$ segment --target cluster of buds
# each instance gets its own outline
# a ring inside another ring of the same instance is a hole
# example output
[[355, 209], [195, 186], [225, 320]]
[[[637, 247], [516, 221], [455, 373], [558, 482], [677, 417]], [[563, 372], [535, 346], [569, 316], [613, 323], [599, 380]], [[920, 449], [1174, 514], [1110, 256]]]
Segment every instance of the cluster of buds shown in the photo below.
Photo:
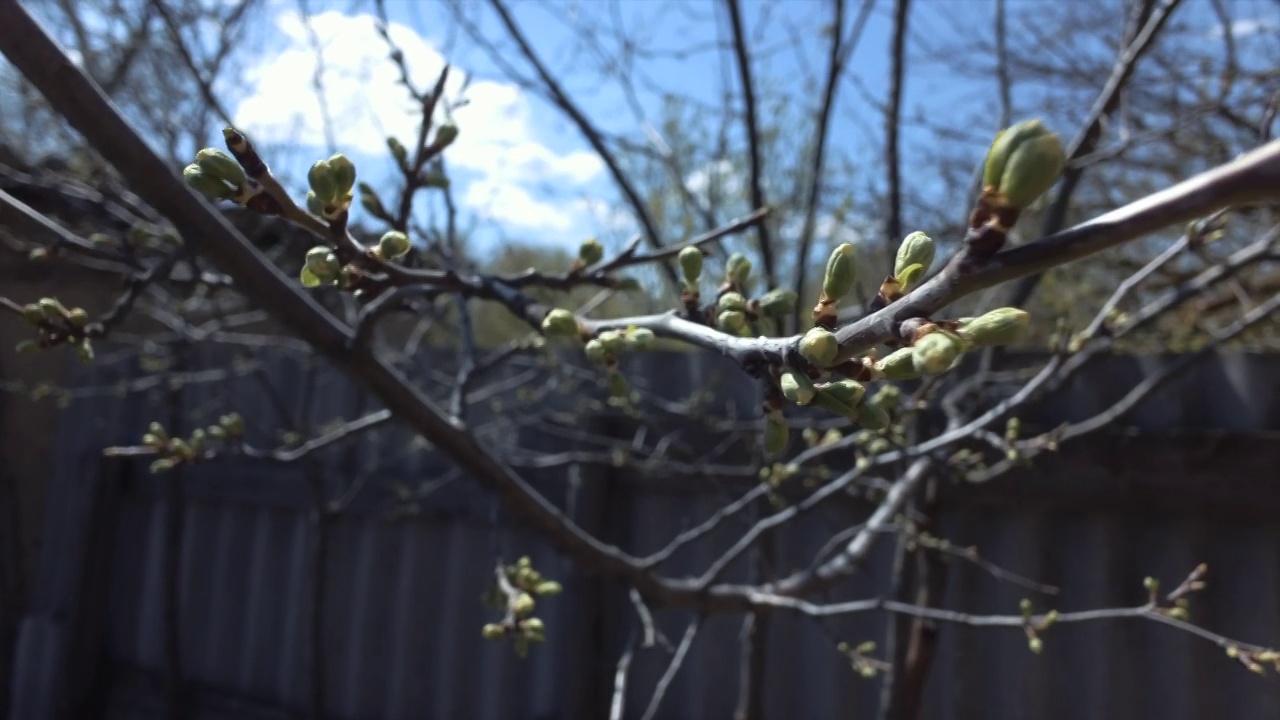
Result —
[[188, 185], [212, 201], [231, 200], [243, 205], [247, 204], [251, 198], [262, 191], [261, 186], [249, 179], [245, 171], [238, 161], [223, 151], [215, 148], [204, 148], [197, 152], [194, 162], [186, 166], [183, 171], [183, 177]]
[[970, 217], [967, 242], [971, 251], [985, 257], [999, 250], [1022, 211], [1054, 185], [1066, 166], [1066, 156], [1059, 137], [1049, 132], [1039, 120], [1029, 120], [1007, 128], [997, 135], [984, 162], [982, 193]]
[[653, 331], [647, 328], [629, 327], [623, 330], [610, 330], [601, 332], [585, 344], [584, 350], [587, 357], [591, 362], [604, 366], [608, 371], [608, 384], [611, 397], [621, 399], [627, 397], [628, 389], [626, 381], [618, 369], [618, 356], [624, 352], [646, 350], [652, 348], [656, 338]]
[[1020, 610], [1023, 616], [1023, 628], [1028, 641], [1028, 649], [1035, 654], [1042, 654], [1044, 645], [1041, 634], [1055, 624], [1059, 618], [1059, 613], [1055, 610], [1051, 610], [1041, 616], [1036, 617], [1033, 605], [1030, 599], [1025, 598], [1020, 601]]
[[866, 641], [852, 647], [846, 642], [840, 642], [837, 646], [837, 650], [847, 658], [855, 672], [864, 679], [874, 679], [879, 672], [886, 671], [892, 667], [888, 662], [871, 657], [877, 648], [877, 644], [873, 641]]
[[353, 199], [353, 190], [356, 184], [356, 170], [354, 164], [345, 156], [339, 153], [313, 164], [308, 173], [309, 191], [306, 198], [306, 209], [314, 215], [333, 221], [348, 211]]
[[62, 345], [68, 345], [74, 347], [79, 358], [86, 363], [91, 362], [94, 356], [91, 342], [88, 336], [89, 315], [83, 308], [66, 308], [56, 298], [46, 297], [35, 303], [27, 304], [21, 308], [23, 318], [37, 329], [37, 338], [20, 341], [16, 347], [16, 352], [32, 352]]
[[496, 571], [496, 581], [486, 594], [485, 601], [489, 606], [505, 611], [505, 617], [499, 622], [486, 624], [482, 629], [482, 636], [488, 640], [512, 639], [517, 656], [526, 657], [530, 644], [545, 642], [545, 626], [541, 619], [533, 616], [537, 603], [537, 598], [559, 595], [562, 591], [560, 583], [546, 578], [532, 566], [531, 559], [526, 556], [520, 558], [515, 565], [499, 566]]
[[888, 380], [906, 380], [941, 374], [955, 367], [964, 353], [976, 349], [1014, 343], [1024, 335], [1029, 325], [1030, 315], [1019, 308], [1006, 307], [996, 309], [976, 318], [965, 318], [952, 322], [923, 322], [913, 329], [910, 346], [899, 349], [873, 363], [878, 378]]
[[151, 463], [150, 469], [152, 473], [166, 472], [180, 466], [213, 456], [217, 451], [240, 443], [244, 436], [244, 421], [237, 413], [220, 416], [218, 422], [207, 427], [194, 429], [187, 439], [171, 437], [160, 423], [152, 421], [142, 439], [143, 445], [153, 449], [159, 457]]
[[815, 405], [837, 415], [849, 418], [868, 430], [881, 430], [889, 425], [889, 415], [879, 403], [866, 402], [866, 386], [851, 378], [841, 378], [825, 382], [816, 382], [805, 372], [794, 369], [787, 369], [779, 376], [779, 384], [785, 399], [801, 406]]

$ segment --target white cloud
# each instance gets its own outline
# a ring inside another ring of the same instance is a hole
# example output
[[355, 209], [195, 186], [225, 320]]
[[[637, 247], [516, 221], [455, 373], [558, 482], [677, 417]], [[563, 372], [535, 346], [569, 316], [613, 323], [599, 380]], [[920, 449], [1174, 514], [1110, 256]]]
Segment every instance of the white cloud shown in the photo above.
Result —
[[[1233, 21], [1230, 25], [1230, 31], [1233, 38], [1239, 39], [1262, 33], [1269, 32], [1280, 28], [1280, 22], [1271, 19], [1261, 18], [1247, 18]], [[1223, 25], [1216, 25], [1210, 32], [1210, 37], [1214, 39], [1221, 39], [1225, 34]]]
[[[277, 17], [277, 50], [264, 57], [245, 79], [250, 92], [234, 112], [235, 120], [262, 141], [324, 148], [326, 144], [320, 101], [313, 89], [316, 61], [311, 32], [323, 51], [323, 84], [328, 115], [333, 119], [339, 150], [385, 157], [385, 138], [391, 134], [409, 146], [416, 139], [420, 110], [400, 82], [400, 70], [388, 60], [388, 48], [371, 15], [329, 11], [310, 17], [310, 31], [300, 15], [290, 12]], [[463, 93], [465, 73], [453, 67], [446, 88], [446, 98], [466, 97], [467, 104], [453, 112], [461, 133], [446, 155], [452, 168], [470, 171], [479, 177], [471, 185], [459, 185], [460, 202], [486, 217], [525, 228], [566, 230], [574, 223], [569, 205], [537, 198], [530, 188], [537, 184], [569, 189], [586, 185], [600, 177], [604, 166], [594, 153], [583, 151], [558, 152], [539, 139], [528, 97], [514, 84], [484, 80], [472, 81]], [[387, 32], [402, 52], [414, 82], [423, 87], [434, 81], [446, 60], [430, 42], [405, 25], [392, 23]]]

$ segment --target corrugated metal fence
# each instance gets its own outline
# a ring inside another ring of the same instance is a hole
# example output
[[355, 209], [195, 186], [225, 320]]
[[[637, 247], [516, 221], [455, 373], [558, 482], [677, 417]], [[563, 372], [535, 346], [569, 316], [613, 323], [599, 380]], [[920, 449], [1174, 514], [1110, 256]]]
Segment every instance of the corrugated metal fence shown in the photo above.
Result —
[[[334, 719], [483, 718], [605, 718], [617, 663], [636, 621], [623, 586], [580, 571], [515, 523], [435, 452], [397, 431], [291, 466], [237, 461], [152, 477], [143, 462], [103, 462], [95, 451], [104, 444], [133, 442], [148, 420], [215, 415], [231, 405], [265, 427], [301, 407], [315, 424], [359, 413], [358, 393], [326, 371], [300, 372], [296, 363], [274, 362], [220, 382], [158, 388], [148, 403], [106, 397], [73, 407], [59, 432], [65, 449], [54, 484], [38, 593], [20, 632], [13, 692], [14, 718], [77, 717], [303, 718], [316, 705]], [[1192, 606], [1197, 624], [1253, 642], [1280, 644], [1280, 385], [1280, 358], [1233, 355], [1212, 359], [1135, 411], [1124, 425], [1141, 431], [1109, 434], [1066, 447], [1059, 456], [993, 485], [949, 491], [937, 532], [1019, 575], [1064, 588], [1053, 598], [996, 579], [970, 563], [950, 562], [943, 606], [972, 613], [1015, 613], [1022, 596], [1059, 611], [1141, 604], [1146, 574], [1176, 585], [1198, 562], [1209, 562], [1212, 581]], [[1022, 632], [943, 625], [923, 711], [927, 718], [1280, 717], [1280, 684], [1248, 673], [1205, 641], [1139, 621], [1110, 621], [1052, 628], [1041, 656], [1030, 654]], [[743, 483], [708, 477], [674, 481], [598, 465], [526, 473], [584, 527], [634, 553], [654, 552], [681, 530], [713, 514]], [[876, 709], [880, 686], [853, 673], [834, 643], [883, 639], [885, 617], [872, 613], [819, 622], [786, 614], [772, 616], [764, 645], [767, 718], [869, 717]], [[504, 645], [480, 640], [480, 627], [494, 616], [479, 602], [496, 558], [522, 555], [565, 584], [566, 593], [541, 604], [550, 639], [521, 661]], [[715, 617], [705, 622], [657, 717], [730, 718], [737, 699], [741, 618]], [[661, 355], [630, 375], [674, 398], [708, 384], [746, 416], [754, 412], [755, 390], [737, 372], [701, 355]], [[1080, 419], [1121, 394], [1160, 358], [1111, 358], [1031, 415], [1042, 422]], [[782, 572], [807, 563], [832, 534], [860, 521], [867, 508], [851, 498], [777, 533], [770, 561]], [[495, 443], [519, 440], [555, 453], [576, 445], [512, 423], [501, 402], [473, 419]], [[883, 541], [865, 570], [830, 593], [829, 599], [875, 598], [890, 587], [893, 543]], [[635, 655], [625, 717], [640, 717], [671, 655], [653, 648]], [[700, 574], [743, 528], [739, 521], [673, 558], [664, 571], [675, 576]], [[136, 374], [131, 365], [96, 365], [86, 380], [107, 386]], [[689, 617], [658, 610], [657, 624], [677, 643]], [[750, 580], [752, 567], [743, 562], [726, 579]], [[320, 497], [343, 503], [342, 513], [324, 512]]]

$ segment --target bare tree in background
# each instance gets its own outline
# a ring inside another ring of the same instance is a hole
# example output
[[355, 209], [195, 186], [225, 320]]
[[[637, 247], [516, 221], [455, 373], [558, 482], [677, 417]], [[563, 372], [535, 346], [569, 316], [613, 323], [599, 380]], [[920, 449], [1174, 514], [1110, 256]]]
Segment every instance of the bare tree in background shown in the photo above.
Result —
[[[70, 5], [40, 9], [71, 28], [80, 62], [67, 57], [16, 2], [0, 2], [0, 48], [25, 80], [14, 86], [28, 108], [48, 107], [118, 174], [120, 185], [85, 199], [82, 182], [31, 164], [9, 165], [0, 204], [28, 233], [7, 241], [36, 260], [79, 263], [120, 275], [126, 286], [115, 306], [91, 312], [50, 299], [0, 297], [5, 309], [31, 323], [30, 350], [186, 358], [181, 372], [216, 383], [228, 367], [190, 367], [191, 347], [275, 347], [300, 363], [318, 352], [360, 384], [369, 412], [330, 427], [258, 427], [222, 407], [198, 431], [178, 435], [159, 417], [142, 444], [108, 453], [151, 458], [158, 473], [229, 458], [306, 464], [361, 435], [402, 433], [404, 453], [429, 442], [577, 565], [627, 584], [635, 605], [636, 640], [618, 661], [614, 716], [639, 692], [653, 718], [707, 616], [729, 614], [743, 618], [739, 718], [760, 718], [765, 627], [776, 612], [826, 618], [884, 611], [899, 617], [884, 645], [833, 637], [855, 672], [883, 679], [883, 717], [916, 717], [937, 622], [1020, 629], [1037, 653], [1055, 624], [1138, 617], [1203, 637], [1254, 669], [1277, 659], [1274, 651], [1207, 631], [1191, 623], [1188, 607], [1207, 570], [1199, 566], [1168, 594], [1151, 582], [1142, 606], [1061, 613], [1030, 604], [1006, 615], [974, 615], [940, 606], [941, 555], [957, 553], [931, 525], [942, 484], [990, 481], [1030, 462], [1051, 462], [1059, 445], [1112, 426], [1178, 374], [1225, 343], [1269, 343], [1280, 295], [1274, 291], [1280, 146], [1269, 137], [1275, 118], [1275, 70], [1246, 64], [1226, 33], [1212, 49], [1187, 39], [1208, 29], [1178, 23], [1178, 2], [1063, 5], [1060, 24], [1039, 23], [996, 0], [992, 31], [960, 49], [921, 47], [911, 2], [895, 2], [889, 95], [851, 117], [846, 98], [866, 93], [852, 69], [873, 2], [805, 5], [823, 18], [823, 65], [791, 87], [766, 73], [771, 52], [752, 32], [753, 23], [780, 22], [799, 44], [814, 42], [803, 24], [769, 3], [753, 19], [736, 0], [696, 8], [723, 18], [723, 36], [705, 53], [724, 69], [723, 104], [672, 96], [661, 119], [632, 104], [641, 133], [611, 134], [587, 113], [503, 0], [452, 5], [457, 24], [517, 81], [555, 106], [600, 157], [637, 225], [634, 239], [614, 251], [588, 240], [576, 256], [528, 272], [467, 257], [448, 180], [447, 149], [461, 131], [449, 118], [446, 76], [414, 78], [394, 46], [388, 48], [422, 114], [419, 135], [388, 142], [402, 188], [389, 197], [359, 183], [349, 160], [338, 154], [311, 167], [308, 198], [292, 196], [273, 173], [269, 149], [253, 146], [250, 128], [224, 132], [225, 151], [204, 149], [186, 169], [188, 184], [207, 197], [240, 206], [230, 221], [182, 183], [174, 159], [205, 145], [202, 128], [223, 115], [216, 88], [230, 50], [197, 56], [183, 29], [205, 16], [226, 29], [226, 49], [254, 4], [153, 2], [103, 7], [127, 39], [102, 51]], [[594, 535], [528, 482], [525, 470], [618, 463], [639, 473], [746, 480], [717, 509], [647, 556]], [[1056, 428], [1023, 428], [1018, 413], [1106, 354], [1187, 324], [1180, 355], [1094, 418]], [[699, 397], [678, 404], [627, 384], [623, 361], [665, 342], [731, 358], [760, 388], [763, 415], [745, 423]], [[558, 628], [542, 626], [535, 598], [559, 591], [556, 581], [511, 558], [494, 559], [495, 620], [481, 632], [524, 652]], [[563, 13], [582, 43], [568, 56], [634, 98], [640, 91], [639, 61], [662, 54], [589, 12]], [[925, 116], [902, 104], [912, 67], [941, 61], [961, 72], [995, 79], [976, 119]], [[770, 546], [779, 529], [842, 502], [865, 507], [865, 521], [835, 531], [806, 568], [774, 568]], [[691, 610], [695, 618], [670, 650], [670, 668], [656, 688], [628, 687], [627, 669], [635, 652], [659, 652], [648, 623], [655, 610]], [[896, 578], [875, 598], [836, 597], [829, 591], [861, 568], [878, 542], [899, 543]], [[673, 577], [664, 564], [740, 522], [735, 542], [694, 577]], [[347, 487], [313, 487], [319, 532], [361, 492], [370, 473], [353, 470]], [[830, 134], [861, 126], [883, 151], [849, 159], [832, 149]], [[519, 445], [519, 427], [561, 432], [578, 450], [552, 455]], [[526, 391], [514, 410], [473, 425], [479, 406], [511, 380]], [[1031, 338], [1049, 353], [1034, 368], [1003, 364], [997, 350]], [[1019, 124], [983, 159], [981, 145], [1025, 113], [1060, 131], [1060, 145], [1038, 125]], [[614, 416], [630, 433], [621, 439], [580, 428], [582, 417]], [[190, 98], [174, 117], [148, 113], [160, 96]], [[1003, 578], [1037, 586], [983, 560], [980, 549], [958, 555]], [[428, 222], [414, 214], [424, 194], [439, 200], [446, 212]], [[751, 583], [728, 582], [726, 569], [747, 557], [754, 567]], [[720, 439], [711, 449], [681, 441], [676, 425]], [[54, 191], [45, 208], [23, 200], [20, 189], [35, 185]], [[87, 202], [112, 232], [72, 222]], [[942, 141], [913, 152], [906, 130], [924, 130]], [[482, 11], [504, 29], [502, 38], [479, 33]], [[660, 286], [648, 294], [632, 275], [647, 267]], [[323, 677], [312, 674], [312, 712], [323, 706]], [[5, 129], [12, 139], [29, 133], [34, 114]], [[1076, 260], [1124, 253], [1105, 268]], [[689, 176], [710, 169], [719, 179], [695, 187]], [[935, 183], [912, 182], [926, 160]], [[848, 227], [860, 246], [830, 241]], [[1224, 28], [1232, 25], [1222, 4], [1209, 3]], [[154, 32], [171, 32], [168, 44], [141, 41]], [[948, 149], [957, 135], [978, 152]], [[423, 371], [427, 357], [451, 371]], [[159, 74], [157, 62], [188, 69]], [[586, 398], [566, 409], [565, 394]]]

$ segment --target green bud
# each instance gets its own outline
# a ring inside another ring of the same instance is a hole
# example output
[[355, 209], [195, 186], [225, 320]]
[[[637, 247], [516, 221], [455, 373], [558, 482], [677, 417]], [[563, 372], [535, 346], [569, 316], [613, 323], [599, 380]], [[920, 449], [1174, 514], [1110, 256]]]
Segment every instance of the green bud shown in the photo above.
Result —
[[205, 148], [196, 153], [196, 163], [205, 174], [225, 182], [235, 187], [245, 184], [247, 177], [241, 165], [232, 157], [221, 150], [214, 148]]
[[957, 330], [957, 334], [975, 347], [993, 346], [1010, 344], [1019, 340], [1028, 328], [1030, 317], [1028, 313], [1018, 308], [1006, 307], [993, 310], [963, 325]]
[[779, 288], [771, 291], [762, 296], [758, 300], [758, 305], [762, 314], [775, 317], [784, 316], [792, 312], [796, 307], [798, 296], [794, 291]]
[[319, 200], [326, 205], [336, 205], [339, 198], [338, 186], [332, 167], [327, 160], [321, 160], [313, 164], [308, 173], [309, 186]]
[[161, 458], [152, 462], [149, 469], [152, 474], [157, 474], [171, 470], [178, 464], [177, 460], [170, 458]]
[[503, 638], [506, 632], [504, 626], [494, 623], [484, 624], [482, 631], [482, 637], [487, 640], [497, 640]]
[[1030, 204], [1054, 184], [1065, 167], [1066, 157], [1059, 138], [1047, 130], [1039, 119], [1016, 124], [998, 134], [989, 150], [984, 168], [984, 185], [997, 193], [997, 201], [1007, 206], [1021, 208]]
[[[359, 192], [361, 205], [368, 212], [373, 215], [380, 217], [386, 216], [387, 214], [376, 192], [372, 187], [365, 183], [359, 183], [357, 187]], [[323, 214], [313, 211], [313, 214]]]
[[732, 334], [736, 334], [742, 331], [746, 326], [747, 319], [745, 313], [741, 311], [732, 310], [720, 312], [717, 318], [717, 326], [724, 332]]
[[408, 253], [411, 248], [411, 241], [405, 233], [398, 231], [387, 231], [380, 239], [378, 243], [378, 250], [381, 257], [388, 260], [398, 258]]
[[912, 346], [914, 367], [917, 373], [924, 375], [934, 375], [942, 373], [951, 368], [958, 359], [963, 351], [962, 342], [957, 338], [944, 331], [939, 330], [924, 336]]
[[545, 638], [545, 627], [543, 621], [539, 618], [534, 617], [526, 619], [520, 623], [520, 628], [529, 640], [537, 642], [542, 642]]
[[63, 319], [66, 310], [56, 298], [45, 297], [40, 299], [37, 304], [40, 310], [47, 320], [55, 321]]
[[591, 238], [586, 240], [579, 246], [578, 257], [583, 267], [591, 267], [603, 259], [604, 251], [604, 247], [597, 238]]
[[552, 596], [559, 595], [562, 591], [562, 587], [560, 583], [555, 581], [546, 581], [536, 584], [533, 592], [539, 596]]
[[626, 342], [623, 332], [618, 330], [609, 330], [600, 333], [596, 338], [609, 353], [615, 355], [623, 351], [626, 347]]
[[884, 408], [879, 404], [867, 402], [860, 405], [857, 410], [855, 421], [868, 430], [875, 431], [882, 430], [888, 426], [890, 418]]
[[875, 641], [866, 641], [857, 646], [856, 652], [861, 655], [867, 655], [874, 652], [876, 649], [877, 645]]
[[521, 592], [516, 597], [512, 603], [512, 611], [518, 616], [525, 616], [533, 612], [536, 604], [534, 598], [528, 593]]
[[235, 189], [221, 180], [206, 173], [199, 165], [191, 164], [184, 168], [183, 173], [184, 180], [188, 186], [195, 190], [210, 200], [229, 200], [235, 195]]
[[390, 136], [385, 139], [387, 147], [394, 159], [402, 166], [407, 162], [407, 151], [403, 144], [394, 136]]
[[785, 449], [789, 439], [789, 429], [784, 415], [780, 412], [771, 412], [766, 414], [763, 435], [763, 443], [765, 455], [772, 457], [781, 454]]
[[74, 308], [69, 311], [66, 316], [67, 321], [74, 327], [80, 329], [84, 328], [87, 324], [89, 320], [88, 313], [82, 308]]
[[457, 125], [451, 122], [447, 122], [442, 124], [437, 128], [435, 136], [435, 144], [442, 148], [451, 145], [456, 139], [459, 133], [459, 129]]
[[306, 208], [310, 214], [320, 217], [325, 217], [326, 213], [324, 202], [313, 192], [309, 191], [306, 196]]
[[915, 370], [913, 348], [907, 347], [898, 350], [876, 362], [875, 368], [884, 374], [884, 379], [891, 380], [906, 380], [918, 378], [920, 374]]
[[812, 380], [806, 374], [796, 371], [787, 371], [782, 374], [779, 379], [780, 388], [787, 400], [803, 406], [809, 404], [816, 393]]
[[587, 341], [584, 347], [584, 351], [588, 359], [593, 362], [600, 364], [606, 363], [612, 355], [598, 338]]
[[624, 339], [628, 350], [647, 350], [653, 346], [655, 339], [655, 335], [652, 330], [645, 328], [629, 328], [624, 335]]
[[355, 186], [356, 178], [356, 169], [351, 160], [339, 152], [331, 156], [327, 161], [337, 190], [336, 199], [340, 202], [345, 200]]
[[837, 302], [852, 289], [856, 279], [856, 270], [855, 251], [851, 243], [843, 243], [834, 249], [827, 263], [823, 283], [822, 298], [829, 302]]
[[914, 286], [923, 275], [925, 271], [925, 267], [918, 263], [907, 266], [897, 278], [900, 292], [904, 293]]
[[752, 265], [749, 259], [741, 253], [733, 253], [728, 259], [726, 263], [726, 275], [727, 279], [737, 284], [740, 289], [746, 287], [750, 277]]
[[40, 305], [34, 304], [28, 304], [23, 307], [23, 318], [33, 325], [38, 325], [46, 320], [45, 315]]
[[340, 263], [335, 253], [327, 247], [317, 245], [309, 250], [305, 259], [305, 266], [320, 282], [332, 282], [340, 270]]
[[149, 424], [147, 432], [166, 442], [168, 441], [168, 434], [160, 423], [154, 421]]
[[544, 319], [541, 326], [545, 335], [552, 337], [564, 337], [568, 338], [577, 336], [580, 332], [578, 321], [571, 311], [561, 308], [557, 308], [550, 311]]
[[915, 231], [905, 237], [900, 245], [895, 259], [894, 276], [901, 281], [905, 270], [912, 265], [918, 264], [922, 266], [923, 271], [927, 271], [934, 259], [936, 250], [934, 241], [923, 232]]
[[817, 405], [831, 412], [847, 417], [856, 418], [858, 413], [858, 407], [866, 391], [862, 384], [849, 379], [843, 379], [816, 386], [817, 390], [814, 400]]
[[804, 358], [818, 367], [824, 369], [834, 362], [839, 352], [839, 344], [834, 334], [824, 329], [815, 327], [809, 330], [800, 340], [799, 351]]
[[687, 284], [691, 286], [696, 286], [700, 278], [702, 271], [704, 262], [704, 258], [701, 248], [690, 246], [681, 250], [678, 256], [679, 261], [684, 278]]
[[237, 413], [230, 413], [219, 418], [219, 423], [230, 435], [241, 435], [244, 431], [244, 423], [242, 417]]
[[145, 433], [142, 438], [142, 444], [149, 447], [155, 448], [159, 448], [164, 445], [164, 441], [163, 441], [155, 435], [150, 433]]
[[717, 303], [717, 310], [721, 312], [734, 311], [742, 312], [746, 310], [747, 306], [746, 298], [738, 292], [727, 292], [720, 296]]
[[642, 289], [640, 282], [636, 279], [632, 277], [623, 277], [618, 279], [617, 283], [614, 289], [621, 292], [628, 292], [637, 291]]
[[1029, 637], [1028, 645], [1031, 652], [1035, 654], [1041, 654], [1043, 649], [1043, 640], [1038, 636]]

